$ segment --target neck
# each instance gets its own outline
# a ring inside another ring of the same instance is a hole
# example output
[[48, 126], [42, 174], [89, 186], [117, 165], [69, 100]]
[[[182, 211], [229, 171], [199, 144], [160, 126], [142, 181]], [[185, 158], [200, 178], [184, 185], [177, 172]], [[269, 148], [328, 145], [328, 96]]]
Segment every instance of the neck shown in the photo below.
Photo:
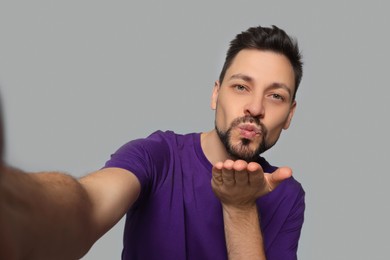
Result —
[[204, 153], [206, 157], [210, 162], [213, 165], [218, 162], [222, 162], [228, 159], [231, 159], [228, 154], [217, 133], [215, 129], [211, 130], [212, 131], [202, 133], [201, 136], [201, 146]]

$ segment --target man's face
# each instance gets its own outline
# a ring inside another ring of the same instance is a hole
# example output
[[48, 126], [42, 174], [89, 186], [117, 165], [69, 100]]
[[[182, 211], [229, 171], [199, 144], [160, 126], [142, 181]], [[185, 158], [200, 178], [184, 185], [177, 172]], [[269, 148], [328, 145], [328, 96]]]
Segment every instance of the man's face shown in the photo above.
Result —
[[215, 127], [217, 132], [229, 155], [236, 159], [243, 159], [247, 161], [253, 161], [262, 153], [272, 147], [278, 139], [282, 130], [288, 128], [295, 110], [296, 104], [292, 99], [295, 87], [294, 72], [289, 60], [283, 55], [274, 52], [246, 49], [239, 52], [226, 72], [222, 85], [217, 81], [214, 87], [212, 98], [211, 107], [216, 110]]

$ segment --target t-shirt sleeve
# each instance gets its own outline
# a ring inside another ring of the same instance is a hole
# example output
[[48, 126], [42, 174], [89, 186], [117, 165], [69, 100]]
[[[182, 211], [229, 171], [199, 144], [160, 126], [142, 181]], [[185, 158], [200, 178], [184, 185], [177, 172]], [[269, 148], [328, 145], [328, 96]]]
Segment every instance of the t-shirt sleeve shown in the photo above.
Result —
[[106, 163], [103, 168], [115, 167], [125, 169], [133, 173], [138, 179], [141, 185], [141, 191], [140, 198], [142, 198], [150, 189], [152, 185], [158, 185], [159, 180], [163, 179], [163, 173], [166, 172], [167, 164], [169, 164], [170, 152], [169, 145], [163, 136], [162, 132], [158, 131], [144, 139], [139, 139], [131, 141], [125, 144], [116, 151]]
[[273, 241], [272, 245], [267, 253], [268, 259], [293, 260], [297, 259], [298, 242], [299, 240], [304, 220], [305, 202], [305, 193], [303, 189], [299, 183], [298, 191], [294, 197], [294, 202], [288, 215], [279, 232]]

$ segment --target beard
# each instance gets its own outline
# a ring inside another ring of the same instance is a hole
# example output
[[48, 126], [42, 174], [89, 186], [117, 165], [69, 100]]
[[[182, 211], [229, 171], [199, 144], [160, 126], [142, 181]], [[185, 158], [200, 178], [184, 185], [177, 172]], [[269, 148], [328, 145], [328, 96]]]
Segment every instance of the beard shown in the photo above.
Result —
[[[235, 119], [231, 124], [229, 128], [225, 132], [219, 129], [215, 122], [215, 127], [216, 131], [228, 154], [234, 159], [240, 159], [244, 160], [248, 162], [258, 161], [259, 155], [261, 154], [273, 146], [274, 144], [267, 143], [266, 138], [268, 130], [264, 125], [259, 119], [251, 116], [244, 116]], [[233, 143], [235, 137], [233, 132], [241, 123], [251, 123], [256, 125], [261, 131], [260, 140], [256, 140], [243, 137], [239, 137], [237, 141]]]

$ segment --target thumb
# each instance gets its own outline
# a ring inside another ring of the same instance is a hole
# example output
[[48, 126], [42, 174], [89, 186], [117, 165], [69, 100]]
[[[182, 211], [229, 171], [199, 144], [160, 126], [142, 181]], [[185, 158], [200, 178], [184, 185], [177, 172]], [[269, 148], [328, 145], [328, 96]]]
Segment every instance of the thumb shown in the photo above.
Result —
[[276, 188], [281, 182], [291, 177], [292, 175], [292, 169], [288, 167], [280, 167], [271, 174], [267, 174], [266, 177], [268, 182], [271, 187], [272, 190]]

